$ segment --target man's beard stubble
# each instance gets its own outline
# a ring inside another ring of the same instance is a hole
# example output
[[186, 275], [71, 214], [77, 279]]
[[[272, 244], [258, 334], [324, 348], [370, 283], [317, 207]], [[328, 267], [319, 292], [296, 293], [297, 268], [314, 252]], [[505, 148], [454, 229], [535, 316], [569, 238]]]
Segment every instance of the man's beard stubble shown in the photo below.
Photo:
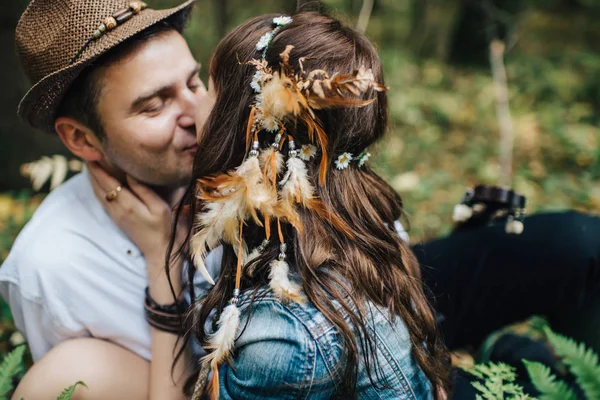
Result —
[[128, 176], [147, 186], [157, 193], [162, 198], [170, 203], [174, 192], [189, 185], [192, 173], [192, 165], [186, 166], [169, 165], [169, 163], [164, 161], [164, 157], [158, 157], [148, 154], [136, 154], [133, 150], [127, 154], [117, 151], [105, 143], [104, 150], [105, 158], [110, 168], [109, 173], [124, 183], [126, 182], [125, 177]]

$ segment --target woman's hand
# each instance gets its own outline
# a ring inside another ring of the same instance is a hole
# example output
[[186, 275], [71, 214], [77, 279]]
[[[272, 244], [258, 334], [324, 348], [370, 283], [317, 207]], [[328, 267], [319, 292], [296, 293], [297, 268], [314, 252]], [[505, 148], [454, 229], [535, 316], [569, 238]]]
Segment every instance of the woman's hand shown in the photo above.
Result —
[[[165, 267], [165, 258], [172, 232], [173, 222], [171, 207], [151, 189], [127, 176], [127, 186], [123, 185], [105, 171], [96, 163], [88, 163], [88, 168], [90, 173], [95, 194], [112, 219], [119, 227], [138, 247], [143, 253], [147, 263], [149, 286], [153, 298], [158, 302], [172, 302], [173, 298], [166, 278]], [[170, 264], [170, 273], [174, 289], [178, 292], [181, 287], [181, 261]], [[174, 249], [178, 249], [185, 234], [183, 224], [179, 224]], [[107, 199], [107, 194], [118, 189], [116, 196], [113, 200]]]

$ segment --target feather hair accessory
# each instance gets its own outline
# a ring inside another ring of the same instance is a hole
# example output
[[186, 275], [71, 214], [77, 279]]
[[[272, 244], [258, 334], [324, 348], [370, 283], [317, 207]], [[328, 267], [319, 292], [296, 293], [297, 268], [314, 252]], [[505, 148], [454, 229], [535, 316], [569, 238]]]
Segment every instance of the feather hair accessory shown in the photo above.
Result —
[[298, 156], [298, 152], [296, 148], [295, 142], [290, 135], [288, 146], [289, 147], [288, 158], [286, 162], [287, 170], [283, 178], [279, 184], [281, 188], [278, 206], [288, 214], [297, 214], [296, 205], [302, 206], [303, 208], [312, 209], [318, 208], [316, 204], [317, 200], [314, 196], [314, 189], [307, 176], [307, 169], [304, 163]]
[[264, 239], [262, 243], [251, 252], [244, 264], [246, 265], [245, 273], [251, 277], [254, 275], [255, 265], [253, 262], [255, 260], [263, 253], [270, 242], [268, 239]]
[[212, 351], [202, 358], [201, 362], [205, 365], [209, 366], [212, 373], [209, 384], [210, 399], [219, 399], [219, 367], [224, 362], [230, 361], [235, 342], [237, 335], [240, 322], [240, 311], [237, 305], [237, 296], [234, 295], [234, 299], [232, 299], [229, 305], [225, 307], [218, 321], [218, 330], [209, 337], [208, 343], [204, 348]]
[[284, 163], [283, 156], [279, 150], [283, 144], [284, 138], [281, 132], [276, 135], [275, 139], [272, 144], [268, 149], [262, 151], [260, 155], [260, 162], [264, 175], [264, 182], [271, 185], [276, 191], [277, 176], [282, 171]]
[[[218, 327], [217, 331], [209, 336], [208, 342], [205, 346], [206, 350], [213, 350], [201, 359], [202, 364], [201, 371], [209, 366], [212, 373], [208, 386], [211, 400], [218, 400], [220, 391], [219, 382], [219, 368], [225, 362], [231, 362], [231, 356], [234, 349], [240, 323], [240, 311], [238, 307], [240, 292], [242, 268], [242, 256], [241, 258], [243, 240], [242, 237], [244, 221], [242, 220], [239, 225], [239, 240], [238, 259], [236, 271], [235, 285], [232, 298], [229, 302], [229, 305], [224, 308], [217, 323]], [[256, 154], [252, 157], [256, 158]]]
[[277, 194], [265, 186], [258, 158], [259, 141], [254, 141], [252, 150], [244, 162], [235, 171], [198, 180], [198, 199], [204, 203], [204, 210], [196, 215], [197, 232], [191, 238], [191, 252], [195, 266], [208, 282], [215, 284], [207, 270], [204, 261], [207, 251], [215, 248], [223, 241], [241, 249], [240, 256], [244, 251], [244, 247], [238, 235], [240, 223], [244, 222], [248, 217], [252, 218], [257, 225], [264, 226], [258, 215], [258, 211], [265, 215], [272, 215], [277, 202]]
[[[324, 187], [329, 163], [329, 140], [322, 123], [314, 111], [342, 107], [363, 107], [375, 101], [375, 97], [365, 98], [370, 94], [387, 90], [384, 86], [377, 83], [371, 70], [361, 67], [349, 74], [329, 74], [322, 70], [305, 71], [303, 58], [298, 59], [299, 71], [295, 71], [290, 62], [290, 54], [294, 47], [289, 44], [279, 56], [282, 61], [273, 69], [266, 60], [268, 48], [274, 37], [285, 26], [293, 21], [288, 16], [273, 19], [274, 29], [262, 36], [256, 47], [263, 57], [247, 62], [256, 69], [250, 85], [256, 95], [250, 109], [246, 132], [246, 149], [251, 149], [241, 165], [232, 171], [198, 179], [197, 184], [198, 190], [197, 197], [203, 208], [196, 216], [195, 232], [191, 240], [191, 251], [194, 263], [200, 272], [209, 282], [214, 283], [207, 270], [204, 261], [207, 251], [225, 242], [237, 249], [237, 264], [233, 297], [220, 314], [217, 331], [210, 335], [205, 347], [212, 351], [202, 359], [202, 372], [195, 393], [203, 393], [207, 377], [212, 370], [208, 388], [211, 400], [219, 398], [219, 367], [225, 362], [231, 361], [241, 317], [238, 306], [243, 268], [257, 258], [269, 245], [271, 220], [276, 218], [280, 252], [277, 258], [269, 263], [269, 287], [284, 302], [305, 302], [301, 286], [290, 278], [290, 266], [287, 261], [287, 249], [281, 225], [282, 221], [291, 224], [296, 230], [301, 231], [299, 208], [312, 212], [341, 232], [353, 237], [346, 224], [315, 197], [315, 189], [310, 182], [304, 159], [309, 160], [319, 152], [321, 158], [318, 173], [318, 184]], [[248, 220], [265, 229], [265, 238], [260, 246], [247, 255], [247, 247], [243, 237], [243, 229]], [[287, 132], [286, 127], [302, 124], [306, 127], [309, 142], [299, 158], [294, 140]], [[274, 139], [268, 148], [260, 152], [259, 132], [274, 134]], [[288, 157], [285, 161], [281, 150], [288, 139]], [[250, 277], [254, 272], [249, 267], [245, 271]], [[277, 182], [285, 167], [283, 179]]]
[[294, 47], [289, 44], [280, 55], [281, 61], [277, 70], [270, 67], [265, 59], [249, 61], [256, 69], [251, 85], [256, 93], [253, 117], [257, 125], [266, 130], [272, 132], [282, 129], [286, 123], [302, 122], [307, 128], [309, 140], [321, 150], [321, 162], [319, 172], [319, 184], [324, 186], [328, 164], [328, 138], [321, 121], [315, 114], [315, 110], [346, 107], [363, 107], [373, 102], [376, 98], [364, 99], [366, 93], [387, 91], [386, 87], [376, 82], [372, 70], [362, 66], [349, 74], [334, 74], [330, 76], [326, 71], [318, 69], [309, 72], [304, 69], [305, 58], [299, 58], [300, 71], [296, 72], [290, 62], [290, 54]]
[[274, 294], [285, 303], [292, 301], [301, 303], [304, 302], [304, 297], [301, 292], [301, 287], [296, 283], [291, 281], [289, 277], [289, 266], [286, 260], [287, 245], [284, 241], [280, 220], [278, 220], [277, 223], [280, 242], [280, 252], [277, 259], [271, 261], [269, 279], [269, 285]]

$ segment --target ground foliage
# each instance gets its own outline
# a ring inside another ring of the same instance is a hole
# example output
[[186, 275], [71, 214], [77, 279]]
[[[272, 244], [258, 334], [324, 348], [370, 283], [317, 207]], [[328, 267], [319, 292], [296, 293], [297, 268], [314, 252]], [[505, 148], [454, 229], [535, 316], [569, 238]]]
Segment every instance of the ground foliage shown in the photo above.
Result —
[[[598, 355], [584, 345], [554, 332], [547, 325], [542, 328], [544, 335], [543, 339], [553, 351], [557, 358], [555, 365], [549, 366], [535, 361], [523, 360], [529, 379], [539, 394], [534, 398], [526, 394], [522, 386], [516, 383], [517, 377], [516, 368], [503, 363], [486, 362], [474, 365], [463, 369], [476, 378], [471, 384], [478, 392], [477, 399], [496, 400], [512, 399], [517, 400], [594, 400], [600, 398], [600, 366]], [[553, 373], [550, 367], [554, 367], [558, 374]]]
[[[487, 67], [449, 66], [446, 55], [459, 2], [431, 1], [426, 26], [412, 24], [414, 1], [381, 0], [376, 2], [367, 33], [377, 46], [383, 60], [389, 90], [391, 126], [385, 141], [373, 151], [372, 166], [386, 178], [403, 197], [410, 222], [413, 243], [448, 233], [452, 227], [451, 212], [454, 205], [462, 197], [465, 187], [480, 183], [497, 184], [500, 174], [498, 165], [499, 131], [495, 110], [493, 81]], [[506, 55], [509, 99], [515, 138], [513, 187], [527, 196], [529, 212], [570, 208], [595, 213], [600, 213], [600, 146], [600, 53], [596, 47], [600, 26], [597, 22], [598, 10], [594, 1], [572, 2], [582, 5], [566, 14], [558, 1], [549, 2], [529, 1], [526, 9], [516, 16], [516, 36]], [[229, 0], [222, 23], [218, 23], [219, 1], [200, 1], [186, 35], [194, 52], [205, 66], [202, 77], [206, 79], [210, 52], [221, 33], [249, 17], [274, 10], [289, 11], [291, 2], [272, 0], [249, 4], [241, 0]], [[44, 196], [25, 191], [0, 193], [0, 261], [5, 259], [17, 234]], [[23, 340], [15, 333], [7, 304], [0, 302], [0, 358]], [[361, 1], [326, 0], [336, 16], [354, 24]], [[162, 6], [174, 5], [174, 0], [155, 1]]]

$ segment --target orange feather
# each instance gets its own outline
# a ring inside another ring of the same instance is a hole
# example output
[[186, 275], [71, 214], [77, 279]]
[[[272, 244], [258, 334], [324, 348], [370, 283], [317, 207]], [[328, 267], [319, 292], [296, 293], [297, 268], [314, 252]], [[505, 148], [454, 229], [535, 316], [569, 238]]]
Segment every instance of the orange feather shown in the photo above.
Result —
[[219, 373], [218, 366], [214, 365], [212, 369], [213, 373], [209, 383], [209, 392], [210, 400], [219, 400], [219, 395], [220, 391], [219, 390]]
[[246, 149], [249, 149], [252, 135], [252, 128], [255, 122], [256, 107], [252, 106], [251, 105], [251, 109], [248, 121], [246, 135]]

